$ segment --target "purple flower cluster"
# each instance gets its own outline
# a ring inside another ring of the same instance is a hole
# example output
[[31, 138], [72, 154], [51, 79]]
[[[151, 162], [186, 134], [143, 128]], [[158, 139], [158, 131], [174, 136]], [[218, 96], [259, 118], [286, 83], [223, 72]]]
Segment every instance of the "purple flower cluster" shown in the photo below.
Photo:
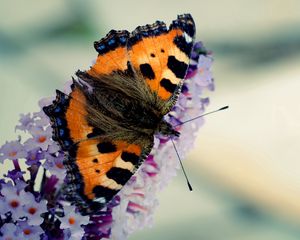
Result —
[[[33, 114], [21, 114], [16, 130], [22, 131], [29, 136], [24, 142], [20, 136], [16, 141], [6, 142], [0, 149], [0, 164], [7, 164], [12, 166], [0, 180], [0, 239], [41, 239], [45, 240], [81, 239], [87, 240], [100, 239], [126, 239], [130, 233], [152, 224], [153, 212], [158, 205], [158, 201], [155, 196], [176, 174], [179, 164], [172, 142], [168, 138], [161, 136], [156, 136], [155, 145], [151, 153], [137, 172], [114, 198], [99, 214], [90, 216], [83, 216], [78, 213], [76, 208], [64, 200], [63, 195], [64, 179], [67, 174], [63, 164], [64, 154], [52, 139], [52, 130], [47, 116], [41, 111]], [[211, 53], [206, 50], [201, 43], [196, 43], [193, 50], [191, 63], [177, 103], [166, 118], [181, 134], [180, 138], [174, 139], [176, 145], [182, 158], [191, 149], [196, 136], [196, 132], [203, 122], [201, 118], [187, 124], [180, 124], [185, 121], [203, 113], [205, 107], [208, 103], [208, 98], [202, 98], [202, 93], [205, 89], [213, 90], [214, 86], [211, 71], [212, 60]], [[40, 107], [50, 104], [53, 98], [40, 100]], [[70, 89], [67, 82], [64, 93], [69, 93]]]
[[[76, 210], [75, 207], [64, 201], [60, 193], [63, 186], [66, 171], [63, 164], [64, 153], [59, 150], [59, 146], [52, 140], [52, 131], [48, 117], [42, 111], [32, 114], [21, 115], [19, 122], [21, 123], [15, 128], [24, 132], [30, 136], [23, 143], [20, 136], [17, 141], [6, 142], [0, 149], [0, 163], [5, 164], [12, 161], [13, 168], [7, 171], [1, 180], [0, 185], [0, 239], [18, 239], [22, 238], [29, 239], [80, 239], [85, 233], [84, 226], [90, 223], [90, 218], [81, 216]], [[50, 99], [41, 101], [40, 106], [50, 101]]]
[[[156, 193], [164, 188], [176, 174], [177, 171], [180, 167], [179, 161], [172, 143], [169, 138], [161, 136], [156, 136], [155, 140], [155, 144], [150, 154], [141, 167], [137, 172], [118, 194], [121, 200], [119, 205], [113, 208], [112, 214], [113, 218], [111, 229], [111, 239], [127, 239], [128, 236], [139, 229], [152, 226], [153, 218], [153, 214], [158, 204]], [[198, 130], [203, 123], [203, 119], [200, 118], [189, 123], [180, 125], [185, 121], [191, 119], [202, 114], [209, 102], [209, 98], [202, 98], [204, 89], [213, 90], [214, 86], [211, 72], [212, 58], [211, 53], [206, 50], [201, 42], [197, 42], [194, 46], [192, 57], [188, 71], [182, 87], [182, 93], [180, 94], [177, 102], [170, 113], [166, 116], [166, 120], [172, 124], [181, 134], [179, 138], [173, 139], [181, 158], [184, 158], [187, 152], [192, 149]]]

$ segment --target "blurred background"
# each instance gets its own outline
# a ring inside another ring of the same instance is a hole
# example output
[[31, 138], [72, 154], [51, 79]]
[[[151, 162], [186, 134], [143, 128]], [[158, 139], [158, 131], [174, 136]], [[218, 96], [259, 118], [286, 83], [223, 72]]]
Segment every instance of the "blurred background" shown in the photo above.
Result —
[[216, 85], [216, 91], [209, 94], [211, 102], [207, 110], [213, 110], [225, 105], [231, 105], [229, 110], [207, 117], [205, 125], [201, 129], [194, 148], [185, 160], [185, 166], [194, 189], [191, 194], [188, 190], [181, 172], [167, 188], [159, 194], [160, 205], [156, 212], [154, 226], [131, 235], [130, 240], [144, 239], [233, 240], [300, 240], [300, 55], [300, 0], [253, 0], [201, 1], [197, 0], [181, 1], [136, 0], [118, 1], [105, 0], [99, 1], [87, 0], [17, 1], [1, 0], [0, 15], [0, 81], [1, 85], [0, 106], [1, 111], [0, 138], [0, 146], [6, 141], [16, 139], [14, 128], [21, 113], [38, 111], [37, 101], [43, 97], [52, 95], [57, 87], [61, 89], [65, 81], [69, 80], [77, 69], [87, 69], [96, 55], [92, 42], [101, 38], [111, 29], [124, 29], [133, 30], [136, 26], [151, 23], [158, 19], [170, 23], [178, 14], [189, 12], [193, 15], [197, 28], [197, 39], [202, 40], [207, 48], [213, 50], [215, 62], [213, 68]]

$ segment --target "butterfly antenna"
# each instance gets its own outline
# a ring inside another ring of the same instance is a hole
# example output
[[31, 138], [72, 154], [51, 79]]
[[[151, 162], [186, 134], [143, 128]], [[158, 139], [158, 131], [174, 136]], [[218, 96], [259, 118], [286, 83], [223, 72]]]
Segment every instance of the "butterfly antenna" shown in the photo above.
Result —
[[193, 191], [192, 187], [189, 181], [187, 176], [183, 165], [178, 152], [174, 142], [172, 138], [171, 139], [172, 143], [174, 147], [176, 153], [181, 166], [183, 172], [187, 182], [188, 187], [190, 191]]
[[197, 119], [210, 114], [220, 111], [224, 110], [229, 108], [229, 106], [225, 106], [223, 107], [222, 107], [216, 110], [206, 113], [196, 117], [180, 123], [174, 126], [175, 127], [177, 127], [178, 126], [186, 123]]

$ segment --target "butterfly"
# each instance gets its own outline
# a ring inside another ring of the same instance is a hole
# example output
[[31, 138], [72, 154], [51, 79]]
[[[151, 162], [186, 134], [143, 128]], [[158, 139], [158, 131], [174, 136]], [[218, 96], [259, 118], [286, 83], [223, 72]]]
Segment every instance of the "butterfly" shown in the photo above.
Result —
[[195, 34], [195, 24], [190, 14], [182, 14], [177, 17], [168, 28], [165, 23], [161, 21], [138, 27], [131, 33], [125, 30], [119, 31], [112, 30], [102, 39], [94, 43], [94, 47], [98, 53], [96, 61], [88, 71], [76, 71], [77, 79], [73, 79], [70, 95], [56, 89], [56, 98], [52, 104], [43, 108], [44, 112], [49, 116], [53, 130], [53, 140], [58, 142], [66, 157], [64, 163], [67, 170], [65, 195], [67, 200], [75, 204], [83, 215], [98, 213], [115, 196], [137, 170], [149, 154], [153, 146], [155, 133], [172, 137], [180, 135], [169, 123], [164, 120], [164, 116], [172, 109], [180, 93], [184, 78], [188, 68]]

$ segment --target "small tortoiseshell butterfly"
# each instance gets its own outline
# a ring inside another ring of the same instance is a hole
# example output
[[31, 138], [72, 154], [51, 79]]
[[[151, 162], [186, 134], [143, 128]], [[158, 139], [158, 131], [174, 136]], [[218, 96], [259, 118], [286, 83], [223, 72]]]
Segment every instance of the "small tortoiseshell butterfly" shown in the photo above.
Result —
[[65, 166], [67, 170], [67, 180], [68, 184], [65, 190], [66, 198], [75, 204], [83, 215], [99, 212], [126, 183], [142, 163], [153, 147], [154, 135], [159, 133], [168, 136], [180, 136], [164, 118], [174, 105], [181, 90], [182, 83], [188, 67], [195, 34], [195, 24], [190, 14], [184, 14], [178, 16], [167, 29], [165, 22], [157, 21], [153, 24], [137, 27], [133, 32], [112, 30], [102, 39], [94, 43], [98, 56], [95, 64], [88, 71], [77, 71], [76, 75], [78, 79], [73, 81], [71, 93], [67, 95], [57, 90], [56, 100], [50, 105], [43, 108], [44, 112], [50, 117], [53, 130], [53, 140], [57, 141], [62, 149], [66, 154]]

